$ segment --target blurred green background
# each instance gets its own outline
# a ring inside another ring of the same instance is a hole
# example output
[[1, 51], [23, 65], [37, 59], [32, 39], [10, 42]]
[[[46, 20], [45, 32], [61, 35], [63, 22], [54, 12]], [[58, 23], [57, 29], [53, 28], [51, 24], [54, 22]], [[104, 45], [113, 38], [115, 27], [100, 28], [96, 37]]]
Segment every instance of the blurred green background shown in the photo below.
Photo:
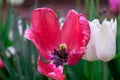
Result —
[[[38, 53], [34, 45], [29, 41], [25, 39], [23, 35], [26, 28], [30, 27], [30, 20], [31, 12], [34, 8], [41, 7], [49, 7], [53, 9], [57, 14], [59, 18], [64, 17], [65, 17], [69, 9], [74, 9], [83, 14], [90, 21], [96, 18], [97, 18], [101, 21], [105, 18], [117, 18], [117, 40], [116, 38], [117, 48], [116, 55], [114, 59], [106, 63], [103, 62], [98, 60], [93, 62], [89, 62], [81, 59], [78, 64], [74, 65], [76, 66], [71, 66], [65, 65], [64, 70], [64, 74], [66, 74], [66, 80], [120, 80], [119, 75], [120, 77], [120, 18], [119, 14], [116, 15], [110, 12], [109, 7], [108, 0], [23, 0], [23, 2], [19, 3], [13, 3], [8, 0], [0, 0], [0, 57], [3, 61], [5, 67], [0, 69], [0, 80], [48, 80], [48, 78], [37, 72], [37, 57]], [[15, 0], [18, 1], [20, 0]]]

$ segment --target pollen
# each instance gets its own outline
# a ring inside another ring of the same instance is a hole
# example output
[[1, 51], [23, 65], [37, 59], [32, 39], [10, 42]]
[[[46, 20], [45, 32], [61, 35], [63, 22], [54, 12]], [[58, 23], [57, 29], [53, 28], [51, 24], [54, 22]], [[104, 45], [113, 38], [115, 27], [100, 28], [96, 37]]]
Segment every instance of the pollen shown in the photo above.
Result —
[[60, 44], [59, 47], [60, 50], [64, 50], [68, 47], [67, 46], [64, 42], [63, 44]]

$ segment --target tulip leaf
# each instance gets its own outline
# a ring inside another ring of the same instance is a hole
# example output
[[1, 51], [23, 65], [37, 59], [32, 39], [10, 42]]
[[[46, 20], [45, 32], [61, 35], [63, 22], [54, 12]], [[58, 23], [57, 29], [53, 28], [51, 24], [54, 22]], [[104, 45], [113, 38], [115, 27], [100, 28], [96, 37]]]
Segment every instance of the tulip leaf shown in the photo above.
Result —
[[114, 79], [115, 80], [119, 80], [120, 72], [120, 59], [114, 59], [110, 61], [109, 60], [108, 66]]
[[11, 9], [8, 9], [7, 12], [5, 22], [2, 28], [0, 33], [1, 33], [2, 38], [4, 42], [5, 47], [7, 47], [11, 45], [12, 44], [10, 40], [9, 39], [9, 32], [11, 25]]
[[120, 59], [120, 53], [116, 54], [115, 58], [113, 59]]
[[2, 59], [4, 64], [5, 64], [5, 68], [7, 69], [10, 76], [12, 80], [17, 80], [17, 78], [15, 74], [16, 73], [12, 67], [12, 66], [9, 61], [5, 54], [5, 49], [4, 44], [2, 39], [0, 37], [0, 52], [2, 52], [2, 54], [0, 55]]
[[65, 74], [67, 75], [67, 79], [70, 80], [78, 80], [77, 76], [76, 76], [74, 71], [68, 66], [65, 66]]
[[115, 52], [120, 53], [120, 26], [119, 28], [120, 24], [120, 16], [118, 16], [117, 19], [117, 38], [116, 42], [117, 40], [116, 45], [117, 51]]

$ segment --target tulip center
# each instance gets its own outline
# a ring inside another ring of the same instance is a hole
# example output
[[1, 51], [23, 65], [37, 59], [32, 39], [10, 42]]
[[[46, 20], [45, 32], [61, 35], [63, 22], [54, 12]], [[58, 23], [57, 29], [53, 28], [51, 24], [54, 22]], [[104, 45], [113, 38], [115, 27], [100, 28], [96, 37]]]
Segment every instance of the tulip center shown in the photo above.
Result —
[[54, 65], [55, 63], [56, 67], [65, 65], [67, 63], [68, 55], [66, 51], [67, 46], [65, 45], [67, 44], [60, 44], [58, 50], [56, 49], [53, 50], [55, 51], [51, 54], [53, 54], [53, 58], [52, 59]]

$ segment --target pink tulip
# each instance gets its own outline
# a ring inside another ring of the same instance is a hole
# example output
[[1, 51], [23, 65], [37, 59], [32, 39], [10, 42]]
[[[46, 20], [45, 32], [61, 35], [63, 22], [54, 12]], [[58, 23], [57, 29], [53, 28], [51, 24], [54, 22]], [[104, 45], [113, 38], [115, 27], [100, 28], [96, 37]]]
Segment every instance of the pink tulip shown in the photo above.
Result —
[[117, 14], [120, 12], [120, 0], [109, 0], [109, 4], [112, 11]]
[[[90, 38], [90, 29], [89, 24], [85, 17], [84, 18], [82, 14], [78, 14], [75, 10], [70, 10], [67, 15], [66, 19], [63, 25], [62, 29], [60, 29], [60, 26], [56, 15], [54, 11], [49, 8], [38, 8], [34, 10], [33, 10], [32, 14], [31, 23], [31, 28], [27, 29], [24, 36], [28, 39], [32, 41], [35, 45], [36, 46], [39, 53], [38, 64], [38, 70], [40, 73], [56, 80], [63, 80], [65, 79], [65, 75], [63, 73], [63, 66], [66, 64], [71, 65], [75, 65], [84, 54], [86, 50], [86, 47]], [[47, 62], [44, 62], [41, 58], [41, 57], [45, 60], [47, 60]]]
[[1, 58], [0, 59], [0, 68], [4, 68], [4, 64]]

